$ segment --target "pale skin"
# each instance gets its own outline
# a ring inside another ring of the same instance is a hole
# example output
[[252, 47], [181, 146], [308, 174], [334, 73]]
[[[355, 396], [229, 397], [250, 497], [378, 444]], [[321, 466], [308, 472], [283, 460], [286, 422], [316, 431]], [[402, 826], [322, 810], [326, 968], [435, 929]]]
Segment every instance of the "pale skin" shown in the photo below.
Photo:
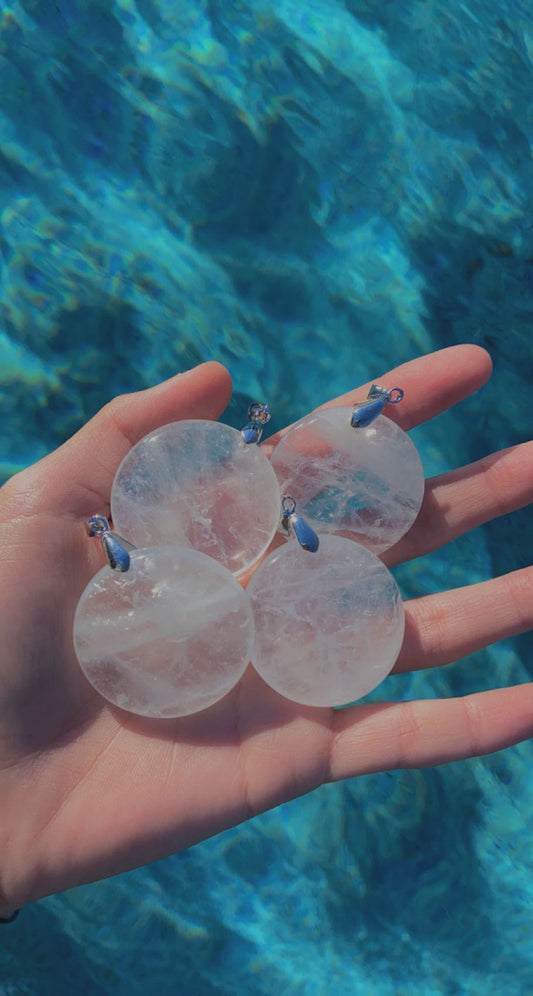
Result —
[[[495, 751], [530, 737], [533, 732], [533, 683], [484, 691], [459, 698], [357, 705], [341, 711], [299, 706], [277, 695], [249, 668], [241, 682], [221, 703], [191, 717], [166, 721], [144, 720], [109, 706], [86, 681], [77, 664], [72, 645], [72, 618], [80, 593], [102, 563], [100, 543], [87, 537], [83, 522], [94, 513], [108, 515], [111, 484], [119, 462], [134, 443], [157, 426], [183, 418], [219, 418], [229, 399], [232, 387], [228, 372], [217, 363], [208, 363], [152, 389], [115, 399], [74, 437], [41, 462], [13, 478], [0, 492], [1, 587], [0, 591], [0, 917], [37, 898], [136, 867], [192, 845], [254, 815], [330, 781], [381, 770], [427, 766]], [[401, 672], [444, 665], [501, 639], [533, 627], [533, 567], [462, 589], [421, 597], [406, 603], [406, 638], [395, 670]], [[422, 511], [409, 533], [383, 559], [390, 565], [425, 554], [484, 522], [527, 505], [533, 498], [533, 443], [524, 443], [427, 482]], [[406, 430], [424, 422], [481, 387], [491, 375], [491, 361], [485, 350], [466, 344], [431, 354], [375, 378], [379, 384], [403, 387], [406, 399], [386, 412]], [[348, 403], [367, 395], [365, 385], [330, 404]]]

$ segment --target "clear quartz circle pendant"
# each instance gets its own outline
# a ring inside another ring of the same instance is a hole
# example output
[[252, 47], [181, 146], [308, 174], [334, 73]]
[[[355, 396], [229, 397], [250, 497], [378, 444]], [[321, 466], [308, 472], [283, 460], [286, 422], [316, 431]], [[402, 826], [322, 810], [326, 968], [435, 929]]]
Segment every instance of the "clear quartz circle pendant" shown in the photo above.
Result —
[[74, 645], [81, 667], [89, 681], [103, 697], [115, 705], [136, 714], [157, 718], [180, 717], [205, 709], [226, 695], [242, 676], [250, 659], [253, 645], [254, 625], [249, 597], [229, 571], [210, 557], [185, 547], [162, 546], [131, 551], [128, 571], [120, 574], [104, 566], [88, 584], [78, 604], [74, 621]]
[[276, 477], [268, 459], [258, 446], [245, 443], [240, 432], [224, 424], [207, 420], [184, 420], [161, 427], [140, 440], [126, 456], [119, 467], [112, 487], [111, 510], [114, 528], [138, 547], [171, 544], [190, 546], [216, 559], [234, 574], [239, 574], [256, 562], [269, 546], [279, 524], [280, 492]]
[[417, 516], [424, 494], [424, 475], [419, 455], [410, 438], [400, 427], [384, 415], [379, 415], [367, 428], [351, 426], [352, 408], [341, 406], [315, 412], [300, 421], [283, 437], [274, 450], [271, 461], [279, 482], [281, 492], [295, 496], [299, 512], [317, 533], [334, 533], [351, 538], [376, 553], [381, 553], [398, 541], [408, 530]]
[[391, 671], [402, 645], [404, 630], [404, 610], [396, 582], [379, 558], [359, 544], [338, 536], [321, 535], [318, 551], [309, 553], [292, 540], [267, 557], [256, 571], [247, 589], [252, 603], [256, 632], [252, 663], [263, 679], [280, 694], [299, 703], [314, 706], [339, 706], [354, 701], [375, 688]]

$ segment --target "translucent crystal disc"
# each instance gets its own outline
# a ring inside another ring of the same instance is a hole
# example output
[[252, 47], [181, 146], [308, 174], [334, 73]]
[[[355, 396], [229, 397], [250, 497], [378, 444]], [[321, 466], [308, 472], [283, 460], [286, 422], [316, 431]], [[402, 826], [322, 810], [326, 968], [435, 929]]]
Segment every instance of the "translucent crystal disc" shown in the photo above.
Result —
[[377, 556], [357, 543], [337, 536], [321, 535], [319, 549], [315, 554], [303, 550], [296, 541], [291, 541], [273, 553], [259, 566], [248, 587], [254, 613], [256, 636], [252, 662], [258, 672], [269, 685], [286, 697], [300, 703], [316, 706], [341, 705], [356, 700], [370, 691], [383, 680], [392, 668], [402, 645], [404, 629], [404, 612], [396, 582]]
[[399, 540], [414, 522], [421, 504], [424, 490], [423, 468], [416, 448], [405, 432], [387, 417], [380, 415], [368, 428], [352, 428], [350, 421], [352, 409], [345, 406], [323, 410], [308, 416], [295, 425], [275, 448], [271, 462], [279, 481], [282, 494], [289, 493], [296, 500], [298, 512], [319, 533], [330, 532], [352, 538], [376, 553], [383, 552]]
[[216, 561], [191, 549], [167, 546], [133, 551], [128, 573], [116, 573], [106, 566], [95, 575], [81, 596], [74, 619], [74, 643], [79, 662], [87, 678], [103, 697], [125, 710], [145, 716], [164, 718], [182, 716], [204, 709], [222, 698], [239, 680], [251, 657], [254, 627], [249, 598], [232, 575]]
[[257, 445], [246, 445], [237, 429], [216, 422], [201, 420], [185, 420], [163, 426], [145, 437], [126, 455], [117, 472], [112, 488], [111, 509], [114, 529], [138, 547], [171, 544], [190, 546], [216, 559], [236, 575], [254, 563], [267, 549], [279, 524], [280, 512], [280, 492], [276, 477], [267, 458]]

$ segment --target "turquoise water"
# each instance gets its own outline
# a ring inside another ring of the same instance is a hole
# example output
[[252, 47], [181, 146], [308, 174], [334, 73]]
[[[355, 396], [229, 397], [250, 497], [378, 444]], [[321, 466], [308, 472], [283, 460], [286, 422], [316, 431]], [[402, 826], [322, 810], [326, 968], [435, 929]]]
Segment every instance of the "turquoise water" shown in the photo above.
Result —
[[[3, 479], [57, 446], [115, 393], [139, 388], [206, 358], [218, 358], [230, 366], [236, 393], [227, 420], [239, 425], [247, 398], [267, 397], [275, 409], [275, 429], [320, 402], [421, 353], [464, 340], [486, 345], [495, 360], [494, 380], [479, 396], [413, 433], [428, 473], [438, 472], [531, 436], [533, 277], [533, 8], [529, 0], [424, 0], [396, 3], [385, 0], [57, 0], [0, 3], [0, 470]], [[143, 994], [342, 996], [529, 994], [533, 991], [531, 746], [527, 743], [490, 757], [418, 772], [388, 772], [328, 787], [151, 867], [36, 903], [0, 935], [0, 995]], [[528, 563], [533, 530], [527, 510], [455, 542], [435, 556], [396, 571], [405, 597], [479, 580]], [[435, 673], [390, 678], [376, 698], [459, 694], [531, 678], [532, 637], [521, 637]]]

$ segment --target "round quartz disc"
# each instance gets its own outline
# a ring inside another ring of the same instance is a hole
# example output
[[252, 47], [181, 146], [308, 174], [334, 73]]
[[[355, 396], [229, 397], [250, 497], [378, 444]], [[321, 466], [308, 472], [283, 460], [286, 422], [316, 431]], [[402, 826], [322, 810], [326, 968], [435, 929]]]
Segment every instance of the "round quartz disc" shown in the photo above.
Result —
[[235, 574], [239, 574], [256, 562], [269, 546], [278, 527], [280, 518], [280, 492], [276, 477], [268, 459], [257, 445], [244, 443], [240, 432], [224, 424], [206, 420], [184, 420], [163, 426], [141, 439], [126, 456], [119, 467], [112, 486], [111, 509], [114, 529], [138, 547], [172, 544], [190, 546], [216, 559]]
[[89, 681], [104, 698], [127, 711], [150, 717], [167, 718], [187, 715], [208, 707], [226, 695], [241, 677], [251, 657], [254, 628], [249, 598], [235, 578], [221, 565], [205, 555], [184, 547], [163, 546], [132, 551], [129, 571], [118, 573], [105, 566], [95, 575], [81, 596], [74, 618], [74, 645], [81, 667]]
[[298, 512], [315, 531], [335, 533], [355, 540], [376, 553], [383, 552], [399, 540], [411, 526], [417, 516], [424, 494], [424, 477], [422, 465], [416, 448], [405, 432], [387, 417], [380, 415], [368, 428], [351, 428], [352, 408], [343, 406], [316, 412], [298, 422], [276, 446], [271, 461], [279, 482], [282, 495], [289, 494], [295, 499]]
[[257, 671], [270, 686], [289, 699], [311, 706], [333, 706], [346, 704], [360, 698], [379, 684], [392, 669], [402, 645], [404, 629], [404, 611], [397, 585], [379, 558], [362, 546], [344, 538], [327, 534], [321, 536], [318, 552], [313, 553], [303, 550], [296, 541], [290, 541], [263, 561], [255, 573], [247, 589], [252, 601], [256, 634], [252, 662]]

